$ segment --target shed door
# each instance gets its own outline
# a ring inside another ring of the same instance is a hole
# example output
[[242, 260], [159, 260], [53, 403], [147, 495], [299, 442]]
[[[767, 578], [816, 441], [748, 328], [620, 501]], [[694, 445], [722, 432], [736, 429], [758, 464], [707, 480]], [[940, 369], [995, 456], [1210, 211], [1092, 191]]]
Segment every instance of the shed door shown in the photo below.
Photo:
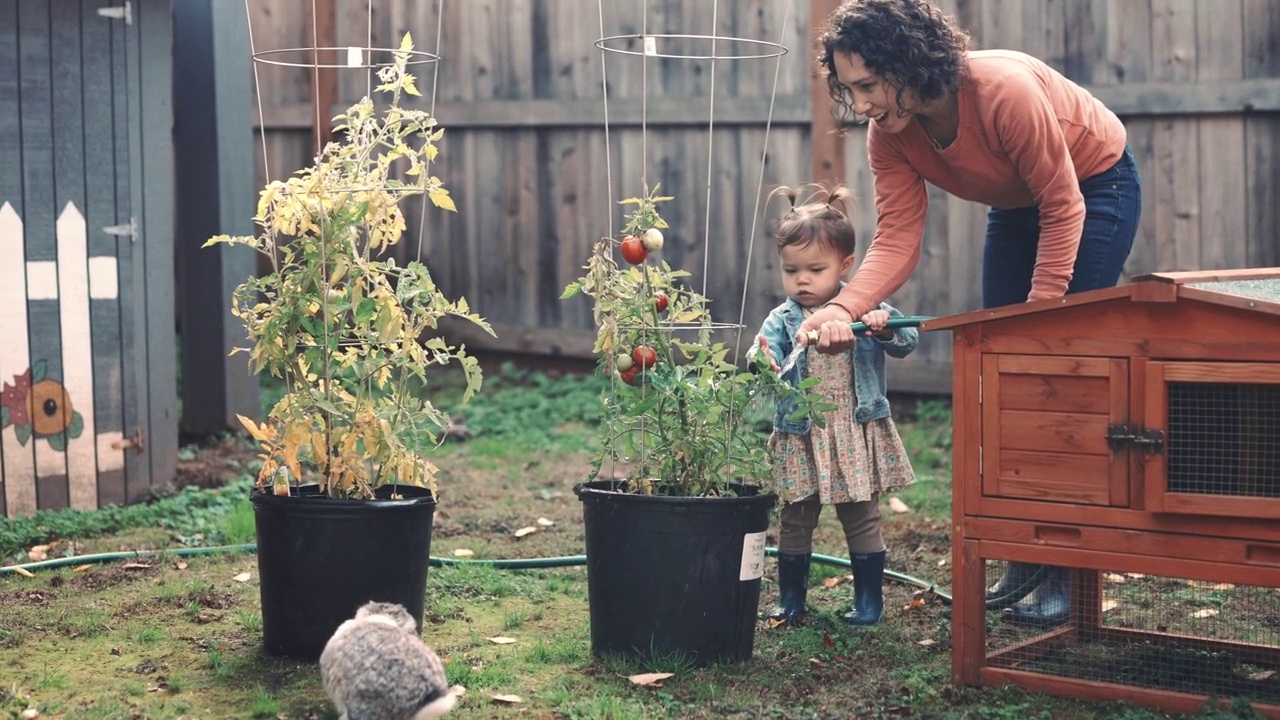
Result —
[[0, 474], [0, 516], [15, 516], [41, 508], [91, 508], [126, 501], [129, 436], [134, 434], [136, 406], [128, 407], [125, 398], [139, 391], [124, 376], [139, 360], [132, 355], [133, 317], [132, 292], [144, 279], [134, 276], [126, 78], [127, 28], [122, 0], [0, 0], [0, 144], [5, 156], [0, 163]]
[[1107, 438], [1110, 426], [1125, 424], [1128, 416], [1128, 361], [1121, 359], [987, 354], [983, 356], [981, 402], [983, 415], [981, 456], [984, 496], [1123, 507], [1129, 504], [1127, 451], [1112, 451]]

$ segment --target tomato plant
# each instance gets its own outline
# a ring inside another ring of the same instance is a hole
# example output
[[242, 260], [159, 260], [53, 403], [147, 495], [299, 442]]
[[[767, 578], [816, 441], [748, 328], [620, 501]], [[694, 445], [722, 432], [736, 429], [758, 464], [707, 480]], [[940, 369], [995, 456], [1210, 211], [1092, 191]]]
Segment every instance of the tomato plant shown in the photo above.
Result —
[[654, 292], [653, 298], [656, 311], [659, 313], [665, 312], [669, 304], [669, 297], [667, 293], [662, 291]]
[[633, 235], [629, 235], [623, 239], [620, 245], [620, 249], [623, 259], [627, 262], [633, 265], [638, 265], [644, 262], [649, 252], [640, 237]]
[[643, 369], [648, 368], [652, 368], [657, 362], [657, 353], [655, 349], [647, 345], [640, 345], [633, 350], [631, 358], [635, 365]]
[[[757, 431], [747, 419], [752, 403], [772, 400], [779, 394], [792, 394], [805, 414], [822, 399], [807, 389], [796, 390], [782, 382], [763, 354], [756, 355], [746, 367], [740, 367], [730, 346], [718, 334], [725, 326], [716, 326], [707, 308], [707, 299], [684, 284], [689, 274], [662, 261], [620, 266], [615, 260], [609, 238], [595, 244], [582, 277], [567, 286], [561, 299], [584, 295], [592, 299], [597, 331], [595, 346], [602, 374], [617, 373], [623, 380], [602, 398], [605, 408], [600, 451], [591, 474], [595, 477], [606, 462], [624, 463], [629, 469], [625, 488], [635, 492], [686, 497], [731, 494], [730, 482], [766, 484], [773, 478], [766, 433]], [[621, 201], [636, 206], [623, 229], [623, 236], [644, 238], [650, 229], [667, 228], [655, 205], [674, 198], [658, 196], [656, 187], [641, 197]]]

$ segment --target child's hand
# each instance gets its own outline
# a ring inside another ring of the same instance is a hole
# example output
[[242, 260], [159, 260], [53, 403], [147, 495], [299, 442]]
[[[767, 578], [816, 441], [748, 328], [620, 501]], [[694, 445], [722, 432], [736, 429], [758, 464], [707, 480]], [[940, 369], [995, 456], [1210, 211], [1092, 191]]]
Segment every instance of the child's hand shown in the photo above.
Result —
[[866, 333], [867, 336], [873, 336], [882, 340], [888, 340], [893, 338], [893, 330], [886, 328], [890, 315], [888, 311], [881, 309], [876, 309], [867, 313], [861, 318], [861, 322], [866, 325], [869, 329]]
[[780, 372], [780, 367], [769, 349], [767, 341], [763, 335], [757, 337], [759, 350], [768, 358], [770, 364], [770, 368], [776, 373]]

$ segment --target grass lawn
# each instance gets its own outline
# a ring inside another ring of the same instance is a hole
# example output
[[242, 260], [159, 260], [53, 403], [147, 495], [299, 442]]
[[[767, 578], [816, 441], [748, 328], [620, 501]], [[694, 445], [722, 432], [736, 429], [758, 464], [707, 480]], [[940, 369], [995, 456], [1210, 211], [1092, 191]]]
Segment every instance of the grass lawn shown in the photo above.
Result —
[[[759, 628], [751, 663], [694, 670], [673, 660], [639, 664], [591, 657], [584, 567], [505, 572], [484, 566], [434, 567], [429, 574], [424, 638], [444, 657], [450, 682], [467, 690], [452, 718], [1100, 718], [1134, 720], [1165, 716], [1124, 705], [1077, 703], [1013, 689], [955, 688], [949, 683], [950, 627], [941, 604], [908, 609], [915, 587], [887, 584], [887, 618], [879, 627], [854, 631], [838, 621], [852, 597], [839, 569], [815, 566], [809, 600], [813, 613], [803, 629]], [[173, 554], [40, 571], [31, 576], [0, 574], [0, 718], [18, 718], [30, 706], [47, 718], [333, 718], [314, 665], [268, 657], [262, 653], [256, 557], [244, 551], [179, 557]], [[446, 444], [434, 458], [443, 473], [432, 551], [441, 558], [469, 550], [476, 559], [577, 555], [583, 552], [581, 509], [571, 487], [589, 475], [599, 382], [507, 370], [489, 374], [487, 389], [465, 412], [472, 439]], [[253, 517], [247, 498], [254, 452], [235, 437], [183, 450], [180, 483], [190, 486], [147, 505], [89, 513], [41, 513], [35, 518], [0, 522], [0, 563], [25, 560], [31, 547], [58, 538], [48, 556], [144, 549], [167, 550], [253, 541]], [[912, 512], [885, 512], [890, 568], [946, 587], [950, 580], [950, 413], [944, 402], [900, 399], [895, 409], [921, 481], [898, 496]], [[847, 557], [836, 515], [824, 512], [815, 551]], [[627, 677], [642, 672], [674, 672], [659, 688], [635, 685]], [[761, 603], [775, 600], [774, 567], [769, 561]], [[520, 702], [497, 703], [497, 694], [519, 696]], [[514, 531], [530, 526], [539, 530], [518, 539]], [[1251, 717], [1243, 712], [1199, 717]], [[768, 542], [776, 545], [776, 523]]]

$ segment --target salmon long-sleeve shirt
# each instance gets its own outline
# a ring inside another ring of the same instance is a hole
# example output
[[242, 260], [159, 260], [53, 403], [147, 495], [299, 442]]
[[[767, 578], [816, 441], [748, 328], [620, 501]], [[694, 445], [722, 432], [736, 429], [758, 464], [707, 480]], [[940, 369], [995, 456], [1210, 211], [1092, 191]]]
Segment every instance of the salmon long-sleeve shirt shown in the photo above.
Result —
[[1039, 207], [1041, 230], [1029, 301], [1062, 296], [1070, 281], [1086, 213], [1079, 182], [1113, 166], [1124, 152], [1127, 132], [1117, 116], [1089, 93], [1035, 57], [1012, 51], [993, 50], [969, 52], [966, 75], [958, 92], [959, 125], [955, 141], [941, 150], [916, 121], [895, 135], [879, 130], [872, 122], [868, 134], [868, 151], [874, 182], [877, 221], [874, 237], [854, 277], [833, 301], [857, 319], [899, 289], [910, 278], [920, 259], [928, 201], [926, 181], [958, 197], [998, 208]]

